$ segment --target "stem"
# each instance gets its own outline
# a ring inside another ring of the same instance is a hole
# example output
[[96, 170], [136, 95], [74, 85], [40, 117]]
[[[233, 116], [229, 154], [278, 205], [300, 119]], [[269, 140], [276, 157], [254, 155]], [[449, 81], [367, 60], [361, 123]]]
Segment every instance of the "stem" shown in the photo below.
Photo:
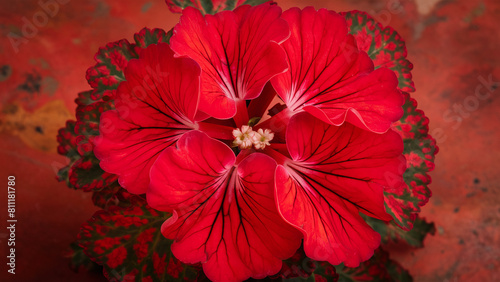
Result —
[[234, 136], [232, 135], [232, 131], [234, 128], [222, 125], [204, 122], [198, 122], [198, 130], [199, 130], [205, 133], [209, 136], [216, 139], [229, 140], [233, 140]]
[[236, 103], [237, 111], [234, 117], [233, 118], [236, 124], [237, 128], [239, 128], [243, 125], [247, 125], [249, 120], [249, 117], [246, 104], [246, 100], [236, 100]]

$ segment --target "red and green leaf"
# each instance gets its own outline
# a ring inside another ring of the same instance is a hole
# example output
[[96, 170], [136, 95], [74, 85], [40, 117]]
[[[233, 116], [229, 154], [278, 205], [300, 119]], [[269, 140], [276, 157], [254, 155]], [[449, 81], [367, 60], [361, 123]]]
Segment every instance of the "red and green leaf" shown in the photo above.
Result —
[[355, 11], [349, 12], [341, 13], [346, 19], [352, 35], [356, 38], [357, 44], [359, 49], [366, 52], [374, 62], [375, 68], [386, 67], [394, 71], [398, 78], [399, 82], [398, 87], [403, 91], [410, 92], [414, 92], [415, 88], [412, 79], [411, 71], [413, 67], [412, 63], [407, 60], [407, 52], [404, 40], [392, 27], [384, 27], [365, 12]]
[[123, 39], [119, 41], [109, 43], [104, 47], [99, 49], [95, 57], [97, 64], [87, 70], [86, 77], [88, 82], [92, 88], [116, 89], [121, 81], [125, 80], [123, 72], [130, 59], [138, 57], [134, 49], [134, 44], [129, 43], [127, 40]]
[[336, 271], [335, 267], [327, 262], [317, 262], [315, 271], [311, 276], [315, 279], [310, 281], [318, 282], [322, 282], [339, 281], [340, 276], [339, 275]]
[[431, 183], [431, 179], [427, 173], [433, 170], [435, 157], [439, 150], [434, 139], [429, 134], [429, 120], [421, 110], [417, 109], [417, 103], [415, 99], [411, 98], [410, 94], [404, 92], [406, 101], [404, 106], [405, 113], [401, 119], [393, 125], [393, 129], [402, 135], [405, 148], [404, 153], [407, 160], [407, 169], [404, 176], [405, 180], [412, 192], [413, 197], [418, 199], [417, 204], [420, 207], [426, 204], [431, 196], [431, 192], [427, 186]]
[[193, 7], [199, 10], [204, 14], [214, 14], [221, 11], [226, 10], [232, 10], [239, 6], [248, 4], [253, 6], [268, 2], [268, 0], [167, 0], [165, 1], [171, 12], [176, 13], [181, 13], [184, 8], [189, 7]]
[[291, 281], [306, 281], [312, 275], [315, 270], [316, 266], [314, 261], [306, 256], [302, 246], [301, 246], [293, 256], [283, 261], [282, 267], [279, 273], [275, 275], [269, 278], [276, 280]]
[[103, 101], [101, 100], [87, 105], [77, 106], [76, 116], [78, 121], [84, 124], [93, 124], [84, 126], [87, 127], [93, 127], [91, 132], [87, 132], [79, 130], [81, 134], [86, 135], [99, 135], [98, 128], [99, 123], [101, 114], [106, 111], [110, 110], [114, 108], [113, 99], [108, 97], [107, 101]]
[[427, 222], [424, 218], [417, 217], [413, 224], [413, 228], [409, 231], [405, 231], [398, 226], [392, 221], [388, 223], [373, 218], [365, 217], [368, 224], [376, 231], [381, 234], [382, 243], [397, 242], [401, 240], [405, 242], [409, 245], [413, 247], [423, 247], [424, 240], [428, 234], [434, 235], [435, 231], [435, 226], [433, 222]]
[[288, 259], [283, 261], [282, 268], [279, 273], [270, 277], [266, 280], [273, 281], [300, 282], [299, 281], [313, 282], [324, 281], [337, 281], [339, 277], [336, 272], [335, 267], [327, 262], [321, 262], [315, 261], [307, 257], [302, 247], [300, 247], [295, 254], [295, 255]]
[[114, 206], [106, 210], [99, 211], [87, 222], [82, 227], [79, 235], [78, 242], [88, 256], [95, 262], [104, 267], [104, 274], [109, 280], [128, 281], [178, 281], [187, 280], [192, 281], [198, 277], [199, 269], [195, 266], [184, 265], [173, 256], [170, 251], [171, 240], [165, 239], [161, 233], [161, 225], [170, 215], [166, 213], [159, 212], [149, 207], [144, 199], [136, 196], [130, 196], [130, 207], [125, 207]]
[[342, 265], [336, 266], [336, 270], [339, 276], [339, 281], [347, 282], [348, 281], [392, 281], [396, 282], [401, 281], [412, 281], [412, 278], [406, 270], [401, 267], [398, 263], [390, 259], [388, 253], [380, 248], [375, 251], [374, 256], [369, 260], [362, 263], [356, 268], [349, 268]]
[[75, 242], [70, 244], [70, 248], [66, 255], [67, 258], [69, 258], [69, 265], [71, 269], [75, 272], [86, 271], [98, 270], [100, 266], [91, 260], [84, 252], [82, 247]]
[[80, 157], [77, 150], [77, 140], [76, 140], [78, 136], [75, 132], [76, 121], [68, 120], [65, 127], [58, 130], [57, 140], [59, 144], [57, 149], [59, 154], [68, 157], [72, 162]]
[[428, 133], [428, 119], [421, 110], [417, 109], [417, 103], [408, 93], [404, 93], [405, 99], [404, 110], [404, 114], [400, 121], [393, 124], [392, 128], [402, 136], [404, 144], [404, 154], [407, 161], [404, 176], [406, 185], [398, 189], [393, 189], [389, 188], [384, 191], [385, 199], [386, 211], [393, 216], [396, 223], [405, 230], [410, 230], [417, 213], [420, 212], [420, 207], [426, 204], [431, 196], [431, 192], [428, 186], [431, 182], [431, 177], [427, 174], [434, 169], [434, 163], [435, 155], [438, 151], [435, 140]]
[[59, 154], [67, 157], [69, 164], [60, 169], [59, 170], [57, 176], [58, 181], [64, 181], [69, 188], [76, 188], [71, 184], [70, 177], [70, 169], [75, 162], [79, 160], [81, 156], [78, 150], [78, 140], [79, 135], [75, 133], [76, 121], [68, 120], [65, 127], [58, 130], [57, 140], [59, 144], [57, 149]]
[[77, 107], [80, 106], [88, 105], [96, 101], [92, 97], [92, 93], [96, 90], [87, 90], [89, 91], [80, 92], [75, 100], [75, 102], [77, 105]]
[[112, 104], [100, 101], [84, 106], [78, 106], [77, 111], [77, 121], [71, 124], [75, 137], [71, 142], [72, 150], [71, 155], [73, 156], [70, 160], [71, 162], [67, 170], [67, 174], [66, 178], [69, 184], [73, 188], [85, 191], [90, 191], [99, 190], [110, 185], [116, 181], [116, 176], [112, 174], [104, 172], [99, 165], [99, 161], [93, 153], [95, 137], [99, 135], [98, 127], [101, 113], [109, 109], [113, 108]]
[[69, 174], [69, 182], [75, 189], [79, 189], [88, 192], [102, 189], [111, 185], [117, 181], [117, 176], [113, 174], [108, 173], [102, 170], [99, 165], [99, 161], [92, 155], [90, 156], [86, 156], [74, 162], [71, 166], [68, 172]]
[[172, 35], [172, 30], [165, 32], [164, 30], [157, 28], [152, 29], [144, 28], [139, 32], [134, 35], [134, 39], [136, 44], [138, 48], [145, 48], [150, 45], [153, 44], [162, 43], [160, 42], [168, 43]]
[[114, 182], [114, 183], [99, 190], [93, 191], [92, 198], [94, 205], [101, 208], [106, 210], [113, 206], [128, 207], [133, 203], [130, 202], [131, 194], [129, 193], [118, 184], [118, 182]]
[[[403, 137], [405, 149], [404, 154], [407, 160], [407, 168], [404, 174], [404, 178], [407, 186], [388, 188], [385, 192], [385, 201], [386, 211], [393, 216], [396, 223], [405, 230], [410, 230], [414, 219], [422, 206], [426, 204], [432, 193], [428, 187], [431, 181], [427, 173], [434, 169], [434, 156], [438, 150], [434, 140], [428, 133], [428, 119], [422, 111], [417, 109], [416, 101], [407, 93], [415, 91], [411, 73], [413, 66], [406, 58], [407, 54], [405, 43], [399, 34], [390, 27], [383, 27], [365, 12], [352, 11], [343, 14], [347, 21], [350, 28], [350, 32], [356, 39], [358, 47], [367, 53], [374, 62], [375, 68], [386, 67], [394, 71], [399, 79], [398, 86], [405, 95], [404, 116], [391, 127]], [[385, 177], [391, 178], [390, 174]]]

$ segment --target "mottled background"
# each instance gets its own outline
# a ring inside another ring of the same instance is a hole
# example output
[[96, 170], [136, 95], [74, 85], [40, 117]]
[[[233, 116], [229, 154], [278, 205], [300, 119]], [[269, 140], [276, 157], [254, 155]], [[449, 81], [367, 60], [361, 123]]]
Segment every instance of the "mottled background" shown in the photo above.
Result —
[[[338, 1], [322, 0], [277, 0], [283, 8], [311, 5], [341, 11], [357, 9], [367, 11], [385, 25], [392, 25], [406, 40], [410, 59], [415, 65], [413, 72], [416, 89], [414, 96], [431, 121], [430, 128], [440, 147], [435, 171], [431, 172], [433, 196], [421, 214], [436, 224], [437, 234], [427, 237], [424, 249], [414, 249], [393, 245], [391, 255], [410, 271], [417, 281], [500, 281], [500, 170], [500, 135], [497, 130], [500, 126], [500, 54], [500, 0], [473, 1], [461, 0], [344, 0]], [[85, 80], [85, 69], [94, 64], [93, 57], [99, 46], [123, 38], [132, 39], [132, 35], [144, 26], [170, 29], [178, 19], [178, 15], [171, 14], [162, 0], [83, 1], [60, 0], [59, 10], [44, 23], [38, 0], [0, 0], [0, 158], [1, 162], [0, 217], [1, 281], [12, 279], [6, 272], [6, 217], [7, 175], [15, 175], [17, 180], [17, 255], [16, 281], [103, 281], [98, 273], [72, 273], [63, 255], [69, 243], [75, 239], [81, 223], [90, 218], [96, 208], [91, 205], [90, 195], [70, 189], [55, 180], [55, 171], [66, 163], [56, 152], [56, 131], [74, 116], [76, 92], [90, 89]], [[39, 21], [36, 30], [22, 29], [28, 22]], [[25, 35], [24, 39], [10, 40], [9, 32]]]

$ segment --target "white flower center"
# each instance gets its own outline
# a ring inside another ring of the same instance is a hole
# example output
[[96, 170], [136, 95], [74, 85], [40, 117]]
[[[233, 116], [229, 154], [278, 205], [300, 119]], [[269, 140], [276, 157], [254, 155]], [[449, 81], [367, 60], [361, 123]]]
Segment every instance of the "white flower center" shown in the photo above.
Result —
[[248, 149], [252, 147], [253, 143], [251, 137], [252, 134], [253, 136], [253, 131], [251, 127], [246, 125], [243, 125], [241, 129], [234, 129], [232, 133], [235, 138], [233, 142], [234, 145], [239, 147], [241, 149]]
[[274, 138], [274, 134], [271, 130], [267, 129], [263, 130], [262, 128], [257, 131], [253, 131], [251, 126], [245, 125], [238, 129], [234, 129], [232, 133], [235, 138], [233, 144], [241, 149], [248, 149], [253, 146], [257, 149], [264, 149], [265, 147], [270, 145], [270, 141]]
[[270, 145], [270, 141], [274, 138], [274, 133], [273, 133], [268, 129], [262, 130], [264, 129], [259, 129], [256, 133], [254, 130], [254, 133], [251, 138], [252, 138], [252, 142], [255, 147], [255, 149], [264, 149], [265, 147]]

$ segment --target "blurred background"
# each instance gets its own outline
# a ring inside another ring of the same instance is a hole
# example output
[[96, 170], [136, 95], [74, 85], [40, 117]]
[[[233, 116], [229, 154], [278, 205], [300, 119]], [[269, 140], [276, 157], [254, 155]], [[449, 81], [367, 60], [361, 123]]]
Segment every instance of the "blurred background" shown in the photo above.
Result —
[[[70, 243], [75, 240], [81, 224], [90, 218], [97, 208], [92, 205], [89, 194], [69, 189], [55, 179], [56, 173], [67, 161], [56, 153], [56, 135], [67, 119], [74, 119], [75, 99], [78, 92], [90, 89], [85, 79], [85, 69], [95, 64], [93, 57], [99, 47], [123, 38], [133, 41], [133, 34], [143, 27], [171, 29], [180, 16], [172, 14], [162, 0], [86, 0], [53, 0], [57, 8], [46, 12], [42, 4], [51, 0], [0, 0], [0, 181], [4, 181], [0, 193], [0, 219], [1, 281], [104, 281], [99, 273], [73, 273], [64, 255]], [[394, 245], [390, 248], [391, 256], [407, 268], [417, 281], [500, 281], [500, 132], [500, 29], [498, 23], [500, 16], [500, 0], [467, 1], [461, 0], [276, 0], [283, 8], [311, 6], [339, 11], [364, 10], [384, 25], [393, 26], [406, 41], [409, 60], [414, 64], [413, 77], [417, 91], [412, 95], [430, 120], [430, 130], [440, 149], [436, 159], [436, 168], [431, 174], [433, 196], [420, 215], [436, 224], [436, 234], [428, 237], [422, 250]], [[7, 241], [7, 179], [10, 174], [16, 176], [16, 276], [8, 275], [6, 266]]]

